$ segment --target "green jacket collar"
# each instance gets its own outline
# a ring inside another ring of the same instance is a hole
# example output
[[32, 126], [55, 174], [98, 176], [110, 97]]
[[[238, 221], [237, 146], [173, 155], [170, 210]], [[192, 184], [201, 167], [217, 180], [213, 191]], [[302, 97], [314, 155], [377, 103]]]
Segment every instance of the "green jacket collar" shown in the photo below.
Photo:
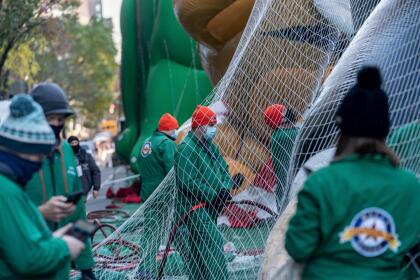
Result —
[[205, 149], [210, 149], [211, 143], [207, 142], [208, 143], [204, 143], [197, 138], [195, 134], [191, 131], [189, 133], [191, 136], [192, 142], [193, 140], [195, 144], [201, 146], [199, 147], [203, 147]]
[[388, 165], [392, 165], [391, 160], [387, 157], [383, 155], [378, 153], [379, 154], [370, 155], [366, 155], [352, 154], [341, 159], [335, 160], [330, 163], [332, 164], [344, 162], [359, 161], [372, 161], [383, 164]]
[[172, 137], [168, 135], [157, 130], [156, 129], [153, 133], [153, 136], [163, 136], [173, 141], [174, 141], [176, 140]]

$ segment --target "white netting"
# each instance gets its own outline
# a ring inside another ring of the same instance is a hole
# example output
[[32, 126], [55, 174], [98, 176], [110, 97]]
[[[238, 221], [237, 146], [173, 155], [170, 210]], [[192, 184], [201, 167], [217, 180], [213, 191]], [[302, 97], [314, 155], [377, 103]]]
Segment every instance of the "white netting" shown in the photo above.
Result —
[[[258, 0], [255, 5], [234, 57], [226, 74], [206, 102], [217, 112], [220, 123], [215, 142], [229, 166], [230, 174], [242, 173], [246, 177], [240, 188], [233, 191], [235, 201], [252, 201], [258, 205], [233, 204], [228, 206], [217, 220], [201, 208], [191, 214], [185, 224], [176, 226], [182, 215], [191, 209], [190, 204], [180, 202], [187, 200], [195, 205], [206, 198], [205, 193], [186, 193], [179, 187], [181, 183], [195, 185], [204, 177], [209, 179], [200, 183], [212, 188], [223, 184], [223, 176], [207, 177], [209, 171], [220, 167], [195, 161], [199, 155], [194, 152], [179, 155], [177, 165], [178, 179], [173, 169], [151, 197], [112, 235], [95, 248], [98, 264], [95, 273], [101, 279], [153, 279], [157, 277], [164, 251], [173, 230], [177, 228], [163, 272], [165, 279], [211, 279], [256, 279], [261, 266], [267, 238], [276, 221], [276, 216], [287, 206], [289, 187], [298, 170], [309, 157], [335, 145], [336, 133], [333, 115], [343, 95], [354, 82], [355, 73], [363, 65], [369, 63], [379, 65], [383, 72], [385, 89], [390, 95], [393, 130], [415, 121], [419, 122], [419, 28], [418, 24], [419, 8], [418, 1], [383, 1], [381, 9], [377, 9], [353, 40], [354, 36], [379, 1], [350, 0], [322, 1], [295, 0], [285, 1]], [[272, 103], [281, 103], [295, 112], [296, 120], [289, 119], [290, 132], [277, 143], [271, 144], [271, 130], [263, 121], [263, 111]], [[399, 133], [402, 140], [395, 140], [393, 146], [402, 157], [403, 165], [419, 174], [419, 135], [409, 131]], [[188, 121], [181, 129], [187, 131], [191, 125]], [[273, 174], [274, 169], [280, 175], [277, 179]], [[331, 74], [322, 87], [323, 81], [332, 70]]]
[[[392, 128], [387, 141], [390, 146], [400, 157], [402, 166], [412, 170], [419, 178], [420, 174], [420, 128], [419, 111], [420, 105], [419, 86], [420, 24], [418, 20], [420, 13], [420, 4], [415, 1], [388, 1], [384, 0], [378, 6], [361, 28], [341, 57], [334, 69], [320, 89], [320, 96], [308, 112], [294, 148], [292, 166], [289, 170], [289, 178], [300, 177], [302, 163], [312, 160], [326, 150], [335, 146], [338, 134], [335, 124], [335, 113], [341, 100], [355, 82], [357, 73], [362, 65], [377, 65], [381, 69], [384, 81], [383, 86], [389, 97]], [[289, 272], [293, 271], [290, 260], [283, 246], [283, 231], [274, 232], [270, 238], [271, 251], [267, 253], [262, 275], [264, 279], [295, 279]], [[279, 219], [275, 227], [283, 230], [294, 210], [291, 210]], [[295, 184], [291, 187], [289, 199], [293, 200], [302, 184]], [[415, 264], [414, 258], [419, 258], [418, 254], [412, 254], [411, 266]], [[320, 160], [325, 165], [329, 162]]]
[[[295, 173], [306, 159], [320, 151], [335, 145], [338, 132], [336, 128], [334, 114], [338, 108], [339, 102], [355, 81], [357, 72], [362, 65], [376, 65], [381, 69], [383, 78], [383, 87], [389, 98], [391, 117], [391, 132], [388, 138], [388, 143], [401, 157], [402, 165], [420, 175], [419, 156], [419, 130], [414, 128], [419, 125], [419, 115], [420, 97], [418, 93], [420, 87], [419, 64], [419, 23], [417, 19], [420, 8], [416, 1], [390, 1], [383, 1], [353, 40], [320, 90], [321, 95], [308, 113], [304, 126], [301, 130], [296, 150]], [[400, 129], [408, 126], [412, 128], [403, 131]]]

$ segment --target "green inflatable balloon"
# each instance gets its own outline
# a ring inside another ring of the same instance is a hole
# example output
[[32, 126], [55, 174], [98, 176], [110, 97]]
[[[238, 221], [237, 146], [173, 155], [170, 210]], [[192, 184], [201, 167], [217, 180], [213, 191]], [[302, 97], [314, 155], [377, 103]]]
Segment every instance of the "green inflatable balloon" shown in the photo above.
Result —
[[138, 92], [140, 80], [137, 78], [140, 70], [139, 64], [137, 62], [139, 58], [137, 51], [137, 38], [136, 7], [136, 0], [125, 0], [122, 5], [121, 10], [121, 18], [122, 46], [121, 69], [121, 88], [123, 99], [123, 107], [125, 115], [125, 120], [126, 128], [116, 141], [116, 152], [128, 161], [132, 149], [137, 139], [139, 131], [139, 120], [137, 112], [139, 104], [139, 96]]
[[[122, 12], [123, 43], [122, 76], [122, 92], [127, 128], [120, 138], [117, 144], [117, 152], [126, 158], [129, 150], [133, 171], [138, 171], [135, 162], [139, 154], [142, 142], [156, 129], [160, 116], [167, 112], [173, 114], [181, 124], [190, 117], [197, 104], [201, 103], [206, 96], [211, 92], [212, 86], [199, 61], [195, 43], [182, 28], [174, 14], [171, 0], [124, 0]], [[136, 22], [134, 33], [129, 24]], [[136, 143], [132, 142], [132, 135], [135, 135]]]

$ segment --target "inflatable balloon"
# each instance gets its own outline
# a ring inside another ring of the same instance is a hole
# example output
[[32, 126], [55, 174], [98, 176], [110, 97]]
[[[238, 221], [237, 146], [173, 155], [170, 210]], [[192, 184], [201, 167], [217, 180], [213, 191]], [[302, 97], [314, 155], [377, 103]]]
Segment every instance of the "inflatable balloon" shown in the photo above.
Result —
[[[382, 1], [378, 8], [383, 12], [373, 12], [347, 49], [324, 84], [319, 98], [309, 113], [301, 132], [296, 151], [296, 157], [294, 161], [294, 173], [312, 155], [335, 144], [337, 135], [337, 128], [335, 124], [335, 113], [341, 99], [353, 84], [357, 72], [361, 65], [376, 65], [381, 69], [383, 80], [383, 88], [388, 94], [389, 99], [392, 129], [396, 129], [408, 123], [413, 122], [419, 119], [418, 106], [420, 99], [416, 85], [418, 80], [416, 59], [412, 59], [416, 55], [411, 51], [412, 45], [418, 42], [418, 25], [414, 24], [416, 15], [416, 4], [408, 1], [405, 5], [390, 1]], [[411, 164], [406, 166], [418, 174], [418, 155], [412, 155]], [[384, 19], [387, 12], [392, 18]], [[401, 154], [403, 161], [408, 155]], [[392, 141], [394, 146], [401, 145]], [[406, 61], [406, 63], [397, 63], [397, 61]]]
[[[305, 177], [303, 163], [313, 160], [320, 164], [319, 155], [335, 145], [334, 113], [344, 93], [354, 82], [355, 74], [362, 64], [376, 62], [385, 69], [386, 90], [393, 93], [390, 98], [394, 125], [393, 129], [398, 129], [392, 141], [396, 147], [402, 147], [401, 142], [418, 143], [410, 132], [418, 117], [418, 95], [414, 94], [418, 79], [417, 47], [418, 37], [418, 6], [415, 0], [403, 1], [382, 0], [379, 8], [370, 13], [379, 0], [255, 0], [254, 5], [244, 0], [173, 0], [175, 12], [184, 29], [197, 41], [201, 60], [215, 87], [211, 94], [201, 103], [211, 107], [216, 113], [219, 123], [214, 141], [228, 163], [230, 174], [243, 173], [243, 184], [233, 191], [233, 203], [220, 214], [217, 225], [227, 243], [223, 246], [229, 273], [210, 273], [206, 279], [257, 279], [259, 272], [262, 279], [299, 279], [299, 269], [285, 251], [282, 242], [288, 219], [294, 211], [293, 201], [299, 188], [292, 184], [296, 176], [300, 187]], [[180, 69], [186, 65], [178, 47], [171, 45], [180, 38], [164, 33], [174, 27], [176, 23], [168, 20], [170, 1], [138, 1], [136, 19], [143, 33], [135, 33], [139, 47], [145, 54], [137, 51], [139, 64], [133, 65], [139, 88], [137, 99], [127, 97], [127, 106], [134, 106], [132, 119], [137, 118], [138, 131], [142, 138], [144, 129], [154, 130], [155, 124], [149, 119], [163, 103], [171, 103], [171, 93], [161, 94], [155, 100], [155, 90], [163, 90], [171, 80], [175, 67], [164, 68], [175, 63]], [[110, 258], [98, 272], [101, 277], [111, 266], [113, 254], [109, 254], [110, 242], [131, 240], [138, 243], [146, 229], [144, 221], [145, 214], [155, 202], [166, 201], [155, 213], [155, 226], [146, 228], [153, 233], [141, 249], [140, 259], [137, 255], [118, 256], [116, 269], [120, 270], [121, 278], [136, 279], [146, 274], [140, 263], [146, 258], [162, 260], [162, 254], [178, 253], [177, 245], [167, 241], [181, 221], [174, 216], [177, 197], [176, 173], [172, 170], [154, 193], [108, 240], [94, 249], [98, 253], [106, 252]], [[288, 144], [279, 148], [280, 156], [271, 151], [271, 131], [264, 122], [263, 115], [266, 105], [281, 103], [296, 113], [298, 122], [291, 125], [298, 133]], [[279, 185], [273, 166], [280, 158], [288, 175]], [[162, 273], [170, 277], [186, 278], [190, 275], [189, 266], [177, 265], [177, 273]], [[177, 142], [181, 141], [192, 124], [187, 120], [180, 129]], [[419, 166], [418, 155], [414, 155], [413, 165]], [[191, 59], [196, 71], [198, 59]], [[237, 23], [233, 22], [236, 15], [242, 17]], [[121, 260], [128, 264], [126, 268], [120, 266]], [[277, 196], [277, 187], [284, 191]], [[119, 246], [121, 252], [125, 252], [127, 248]], [[163, 253], [159, 248], [168, 248]], [[245, 14], [249, 15], [246, 25]], [[263, 251], [268, 258], [263, 259]]]
[[[370, 15], [360, 29], [323, 85], [320, 96], [309, 113], [304, 123], [297, 141], [292, 173], [299, 184], [292, 184], [289, 194], [290, 201], [285, 211], [274, 227], [269, 238], [260, 277], [265, 280], [274, 279], [300, 279], [297, 268], [284, 248], [284, 238], [288, 221], [294, 213], [294, 206], [296, 202], [296, 194], [302, 184], [302, 165], [310, 167], [312, 162], [318, 164], [312, 170], [324, 165], [334, 152], [331, 148], [335, 146], [338, 130], [335, 121], [335, 114], [342, 99], [354, 83], [358, 70], [365, 65], [376, 65], [381, 69], [383, 80], [383, 89], [388, 94], [392, 127], [390, 138], [401, 129], [405, 129], [418, 122], [419, 116], [418, 105], [420, 101], [420, 97], [418, 93], [419, 67], [416, 57], [418, 50], [420, 25], [418, 19], [420, 12], [417, 1], [400, 2], [389, 0], [383, 0]], [[391, 140], [391, 147], [398, 153], [402, 160], [402, 165], [410, 169], [419, 176], [419, 168], [420, 164], [418, 135], [413, 129], [411, 133], [406, 133], [402, 139]], [[412, 153], [409, 155], [399, 148], [404, 147], [408, 142]]]
[[122, 53], [121, 62], [121, 80], [122, 102], [125, 118], [125, 130], [118, 137], [116, 144], [116, 152], [127, 160], [129, 159], [132, 149], [137, 139], [139, 131], [139, 118], [137, 112], [139, 105], [139, 95], [138, 91], [140, 79], [138, 79], [139, 68], [137, 49], [136, 18], [136, 0], [125, 0], [122, 5], [121, 10]]
[[178, 19], [185, 29], [198, 43], [200, 58], [203, 66], [210, 78], [213, 84], [217, 84], [224, 75], [238, 44], [253, 7], [255, 0], [174, 0], [174, 9]]
[[[269, 150], [272, 130], [264, 123], [262, 112], [269, 104], [280, 103], [293, 110], [301, 121], [320, 84], [331, 69], [335, 61], [335, 47], [346, 40], [346, 36], [340, 36], [340, 30], [328, 22], [333, 23], [350, 33], [353, 28], [351, 14], [348, 10], [346, 19], [337, 23], [332, 15], [327, 18], [319, 10], [329, 8], [329, 13], [339, 10], [334, 5], [302, 0], [293, 0], [283, 1], [277, 5], [265, 3], [269, 6], [277, 6], [271, 11], [262, 4], [254, 11], [259, 14], [266, 8], [265, 17], [267, 23], [261, 25], [249, 43], [242, 42], [246, 47], [245, 54], [236, 49], [254, 5], [254, 0], [219, 0], [215, 1], [191, 0], [174, 0], [174, 10], [180, 23], [198, 43], [201, 61], [212, 82], [216, 84], [226, 74], [219, 87], [218, 92], [223, 92], [220, 97], [220, 101], [226, 109], [226, 116], [219, 128], [219, 135], [214, 141], [220, 147], [223, 155], [235, 166], [246, 166], [248, 170], [247, 182], [257, 177], [258, 173], [266, 167], [271, 155]], [[236, 71], [232, 78], [226, 72], [235, 52], [242, 57], [235, 62], [240, 64], [241, 71]], [[276, 21], [269, 25], [270, 18]], [[222, 82], [232, 80], [230, 84]], [[268, 60], [267, 55], [273, 56]]]
[[[121, 25], [123, 36], [122, 67], [122, 77], [121, 81], [124, 111], [126, 118], [126, 129], [117, 143], [117, 151], [126, 158], [130, 157], [131, 162], [135, 163], [142, 142], [156, 129], [158, 121], [162, 114], [168, 112], [172, 114], [182, 123], [189, 118], [195, 108], [210, 92], [212, 87], [205, 73], [202, 69], [196, 49], [196, 44], [185, 32], [177, 21], [172, 8], [172, 1], [148, 0], [123, 0]], [[133, 164], [133, 170], [137, 171], [137, 165]]]

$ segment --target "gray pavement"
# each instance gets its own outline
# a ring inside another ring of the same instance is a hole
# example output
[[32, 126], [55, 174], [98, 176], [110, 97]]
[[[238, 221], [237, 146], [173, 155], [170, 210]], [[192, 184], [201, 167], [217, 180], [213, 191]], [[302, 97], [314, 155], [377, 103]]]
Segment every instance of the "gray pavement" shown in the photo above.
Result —
[[127, 177], [132, 175], [128, 170], [127, 166], [119, 166], [115, 167], [101, 167], [101, 179], [102, 185], [100, 190], [99, 195], [96, 199], [93, 198], [91, 193], [89, 193], [86, 205], [86, 211], [88, 212], [97, 210], [101, 210], [105, 209], [105, 207], [111, 203], [111, 199], [107, 199], [105, 195], [109, 187], [113, 186], [112, 187], [115, 193], [120, 187], [126, 186], [128, 182], [120, 182], [109, 184], [107, 183], [114, 180]]

